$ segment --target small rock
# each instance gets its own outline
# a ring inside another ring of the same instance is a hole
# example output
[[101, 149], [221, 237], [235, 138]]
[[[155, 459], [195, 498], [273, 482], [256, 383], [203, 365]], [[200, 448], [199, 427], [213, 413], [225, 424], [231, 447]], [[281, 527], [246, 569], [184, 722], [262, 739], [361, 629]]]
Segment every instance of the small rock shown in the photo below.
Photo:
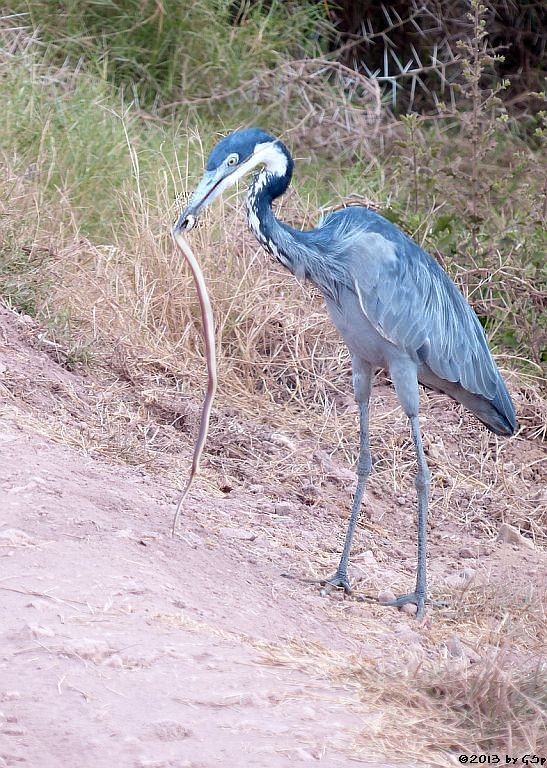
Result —
[[422, 637], [405, 622], [394, 628], [394, 634], [403, 641], [407, 644], [422, 644]]
[[182, 741], [192, 736], [192, 731], [176, 721], [161, 721], [154, 724], [153, 725], [154, 736], [163, 742], [168, 741], [174, 742], [178, 741]]
[[463, 643], [457, 635], [453, 635], [445, 641], [445, 645], [451, 657], [456, 658], [463, 658], [473, 662], [480, 661], [480, 656], [475, 651]]
[[408, 614], [413, 616], [417, 614], [417, 607], [418, 606], [413, 603], [404, 603], [400, 608], [401, 612]]
[[471, 549], [467, 548], [462, 548], [459, 552], [459, 557], [463, 558], [464, 559], [468, 559], [475, 558], [476, 556], [472, 551]]
[[497, 537], [497, 541], [523, 546], [529, 549], [534, 549], [534, 542], [523, 536], [517, 528], [507, 523], [502, 523], [500, 526]]
[[[179, 533], [179, 536], [193, 549], [197, 549], [202, 546], [203, 546], [204, 542], [201, 536], [191, 531], [185, 531], [183, 534]], [[134, 594], [144, 594], [144, 590], [140, 592], [131, 592]]]
[[444, 445], [442, 441], [438, 443], [431, 443], [428, 447], [428, 455], [435, 459], [440, 459], [444, 452]]
[[14, 701], [20, 699], [22, 695], [20, 691], [16, 690], [9, 691], [0, 691], [0, 701]]
[[400, 506], [404, 506], [406, 503], [406, 498], [402, 496], [398, 496], [396, 500], [397, 502]]
[[371, 550], [367, 550], [356, 555], [354, 555], [353, 560], [354, 563], [363, 563], [367, 565], [374, 566], [378, 565], [376, 558]]
[[27, 627], [30, 635], [37, 638], [42, 637], [55, 637], [55, 631], [50, 627], [44, 625], [32, 624], [28, 624]]
[[120, 529], [114, 533], [115, 536], [121, 538], [130, 539], [134, 537], [135, 535], [133, 529], [129, 528], [123, 528], [125, 529]]
[[[30, 536], [25, 532], [19, 529], [13, 528], [4, 528], [0, 533], [0, 545], [3, 544], [15, 546], [29, 546], [34, 543]], [[15, 490], [19, 489], [10, 489], [10, 492]]]
[[275, 514], [280, 515], [286, 515], [291, 514], [294, 510], [294, 506], [291, 502], [285, 501], [279, 501], [281, 502], [276, 502], [274, 506], [274, 510]]
[[338, 506], [333, 504], [327, 503], [324, 508], [326, 513], [334, 516], [343, 520], [347, 521], [349, 513], [347, 509], [342, 505]]
[[451, 574], [444, 578], [444, 582], [447, 586], [459, 588], [464, 587], [472, 581], [476, 573], [475, 569], [467, 567], [456, 573]]
[[65, 643], [64, 648], [59, 651], [59, 655], [64, 655], [75, 656], [81, 659], [92, 662], [97, 664], [102, 663], [111, 656], [114, 652], [107, 642], [102, 640], [97, 640], [89, 638], [79, 638], [70, 640]]
[[383, 590], [378, 593], [378, 599], [379, 603], [384, 605], [396, 599], [396, 595], [392, 591], [388, 590]]
[[269, 438], [272, 443], [277, 446], [286, 448], [291, 451], [295, 451], [295, 446], [293, 442], [285, 434], [275, 432], [270, 434]]
[[248, 492], [254, 494], [262, 494], [264, 490], [264, 486], [259, 484], [252, 484], [248, 486]]
[[257, 537], [256, 533], [248, 529], [242, 528], [236, 528], [224, 527], [220, 529], [221, 535], [227, 538], [250, 541], [254, 541]]
[[446, 640], [444, 643], [449, 653], [449, 655], [455, 658], [460, 658], [465, 655], [463, 646], [460, 639], [454, 635]]

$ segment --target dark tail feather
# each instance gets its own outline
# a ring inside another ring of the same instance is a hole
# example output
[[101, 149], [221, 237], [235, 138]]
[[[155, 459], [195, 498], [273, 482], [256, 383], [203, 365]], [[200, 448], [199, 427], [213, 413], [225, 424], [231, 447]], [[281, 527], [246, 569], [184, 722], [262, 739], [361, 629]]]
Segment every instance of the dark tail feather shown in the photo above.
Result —
[[424, 366], [419, 373], [419, 379], [422, 384], [438, 391], [445, 393], [464, 406], [470, 411], [492, 432], [501, 436], [509, 436], [514, 434], [518, 426], [512, 401], [501, 375], [498, 380], [496, 393], [492, 399], [488, 399], [481, 395], [471, 393], [466, 390], [458, 383], [449, 382], [439, 378]]
[[491, 409], [493, 412], [493, 419], [487, 422], [483, 422], [492, 431], [497, 434], [508, 436], [514, 434], [518, 426], [513, 403], [501, 376], [498, 381], [498, 385], [495, 397], [490, 403]]
[[493, 401], [489, 401], [480, 396], [470, 394], [466, 392], [466, 397], [462, 397], [460, 401], [464, 405], [491, 431], [496, 434], [502, 436], [509, 436], [514, 434], [517, 428], [517, 424], [513, 408], [508, 409], [506, 404], [497, 396]]

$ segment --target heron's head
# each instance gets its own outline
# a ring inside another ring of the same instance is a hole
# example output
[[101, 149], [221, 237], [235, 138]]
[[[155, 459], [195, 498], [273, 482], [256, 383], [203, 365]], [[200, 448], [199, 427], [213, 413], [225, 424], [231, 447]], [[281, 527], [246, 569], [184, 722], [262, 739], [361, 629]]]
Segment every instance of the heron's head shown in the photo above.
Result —
[[263, 165], [274, 175], [285, 176], [292, 162], [289, 154], [279, 140], [257, 128], [249, 128], [236, 131], [219, 141], [209, 155], [204, 173], [201, 180], [188, 201], [188, 205], [180, 216], [175, 226], [175, 230], [188, 230], [192, 228], [202, 210], [212, 202], [227, 188], [233, 185], [256, 166]]

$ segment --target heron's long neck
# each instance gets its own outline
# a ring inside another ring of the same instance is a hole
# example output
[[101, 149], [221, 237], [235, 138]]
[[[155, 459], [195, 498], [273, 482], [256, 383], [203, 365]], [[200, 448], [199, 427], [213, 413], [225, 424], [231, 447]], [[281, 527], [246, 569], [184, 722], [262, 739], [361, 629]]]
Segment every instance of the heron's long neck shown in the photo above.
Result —
[[266, 167], [255, 176], [251, 184], [247, 198], [247, 210], [249, 226], [262, 246], [298, 278], [308, 280], [315, 284], [325, 296], [337, 302], [340, 288], [347, 282], [340, 265], [325, 258], [324, 250], [318, 248], [319, 230], [299, 231], [276, 219], [272, 209], [272, 201], [284, 193], [288, 187], [292, 176], [293, 161], [287, 149], [279, 142], [272, 149], [266, 163]]
[[[279, 184], [280, 178], [275, 176], [266, 170], [262, 170], [252, 181], [247, 198], [247, 213], [249, 226], [261, 245], [293, 273], [298, 271], [297, 256], [294, 252], [294, 244], [291, 230], [276, 218], [272, 209], [273, 200], [285, 191], [287, 184]], [[278, 194], [273, 194], [279, 190]]]
[[287, 152], [285, 168], [280, 161], [275, 171], [267, 167], [259, 172], [252, 181], [247, 198], [247, 211], [249, 226], [261, 245], [289, 270], [299, 278], [313, 279], [311, 272], [313, 257], [309, 248], [305, 248], [303, 242], [306, 234], [292, 228], [277, 219], [272, 211], [272, 202], [286, 191], [292, 177], [292, 161]]

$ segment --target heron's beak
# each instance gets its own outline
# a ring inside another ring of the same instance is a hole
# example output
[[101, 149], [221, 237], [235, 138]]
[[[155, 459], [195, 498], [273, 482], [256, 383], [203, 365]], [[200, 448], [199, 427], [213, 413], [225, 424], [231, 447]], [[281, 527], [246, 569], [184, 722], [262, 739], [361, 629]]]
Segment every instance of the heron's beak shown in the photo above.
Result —
[[218, 171], [205, 171], [201, 180], [191, 196], [186, 207], [175, 224], [174, 231], [189, 230], [194, 226], [202, 210], [212, 202], [223, 190], [226, 185], [222, 183], [226, 180], [225, 172], [221, 169]]

